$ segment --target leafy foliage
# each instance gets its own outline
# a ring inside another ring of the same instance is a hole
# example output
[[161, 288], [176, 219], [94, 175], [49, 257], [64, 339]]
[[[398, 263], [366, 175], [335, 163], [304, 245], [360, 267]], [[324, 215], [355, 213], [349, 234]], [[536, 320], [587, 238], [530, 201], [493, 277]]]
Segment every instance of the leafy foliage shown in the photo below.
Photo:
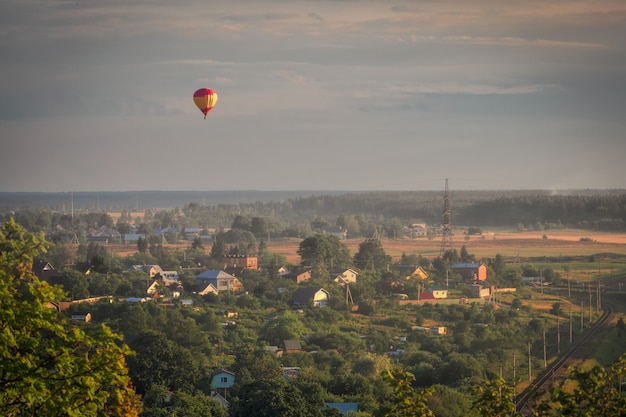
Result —
[[32, 273], [32, 258], [48, 247], [42, 235], [28, 234], [11, 219], [2, 228], [0, 238], [0, 414], [8, 416], [38, 416], [43, 415], [96, 416], [106, 409], [109, 415], [137, 415], [140, 410], [140, 405], [131, 386], [124, 357], [130, 353], [129, 347], [117, 344], [121, 338], [105, 326], [83, 329], [71, 325], [51, 305], [63, 297], [60, 289], [38, 280]]
[[413, 385], [416, 377], [411, 373], [401, 369], [392, 369], [383, 373], [383, 378], [389, 385], [393, 387], [393, 406], [383, 415], [386, 417], [434, 417], [433, 413], [428, 406], [427, 400], [435, 390], [431, 388], [416, 389]]
[[[626, 355], [622, 355], [614, 364], [607, 368], [596, 366], [588, 371], [571, 368], [567, 379], [562, 380], [559, 385], [550, 390], [550, 398], [541, 402], [537, 408], [539, 416], [553, 416], [555, 412], [559, 415], [586, 417], [596, 416], [611, 417], [623, 416], [626, 409], [626, 398], [620, 386], [623, 381], [623, 376], [626, 372]], [[573, 389], [567, 387], [573, 383], [575, 385]]]

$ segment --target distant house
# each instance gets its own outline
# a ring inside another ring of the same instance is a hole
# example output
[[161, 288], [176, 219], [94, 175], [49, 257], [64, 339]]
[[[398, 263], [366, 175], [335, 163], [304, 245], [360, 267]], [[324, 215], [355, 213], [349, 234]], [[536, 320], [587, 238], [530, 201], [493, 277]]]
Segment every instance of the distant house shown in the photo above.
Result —
[[39, 280], [44, 281], [49, 281], [57, 277], [58, 274], [54, 267], [49, 262], [43, 261], [37, 261], [33, 263], [32, 270], [35, 275]]
[[266, 350], [272, 353], [278, 357], [282, 357], [284, 351], [277, 346], [271, 345], [273, 346], [265, 346], [265, 350]]
[[208, 284], [212, 284], [218, 292], [226, 291], [241, 292], [244, 290], [243, 284], [236, 278], [232, 275], [220, 270], [206, 270], [195, 276], [196, 283], [197, 287], [203, 286], [204, 287]]
[[141, 239], [145, 239], [145, 235], [143, 234], [132, 233], [128, 233], [123, 235], [123, 244], [137, 244], [140, 238]]
[[209, 284], [197, 284], [195, 293], [199, 295], [215, 294], [219, 294], [219, 292], [212, 283], [207, 283]]
[[434, 334], [441, 335], [445, 335], [447, 332], [447, 328], [444, 326], [432, 326], [430, 329], [431, 333]]
[[129, 268], [129, 272], [136, 271], [146, 273], [151, 278], [155, 277], [154, 276], [162, 271], [161, 267], [157, 265], [148, 265], [142, 264], [140, 265], [133, 265]]
[[323, 288], [317, 287], [310, 287], [308, 288], [299, 288], [295, 290], [292, 296], [292, 301], [294, 305], [301, 306], [307, 306], [320, 307], [324, 306], [328, 303], [329, 299], [329, 292]]
[[301, 352], [302, 350], [301, 344], [300, 341], [296, 340], [285, 340], [283, 341], [284, 347], [284, 353], [288, 354], [291, 353]]
[[223, 270], [228, 273], [232, 275], [236, 276], [241, 274], [243, 270], [247, 269], [251, 269], [255, 270], [259, 269], [258, 264], [258, 257], [250, 255], [224, 255], [223, 258], [224, 266]]
[[224, 409], [228, 409], [230, 405], [230, 403], [220, 394], [216, 391], [211, 391], [210, 393], [211, 397], [221, 405]]
[[300, 368], [298, 367], [289, 367], [281, 366], [281, 368], [284, 378], [289, 382], [291, 382], [298, 378], [300, 372]]
[[487, 269], [486, 265], [477, 263], [459, 263], [451, 266], [452, 272], [460, 275], [464, 280], [475, 281], [485, 281], [487, 278]]
[[427, 225], [424, 223], [414, 223], [409, 226], [409, 232], [411, 236], [412, 237], [422, 237], [427, 235]]
[[71, 319], [73, 320], [86, 322], [90, 322], [92, 317], [90, 312], [84, 311], [78, 311], [73, 313], [72, 312]]
[[475, 285], [470, 285], [469, 287], [472, 292], [473, 295], [480, 298], [489, 297], [491, 294], [491, 289], [488, 287], [482, 287], [481, 285], [477, 284]]
[[124, 301], [134, 303], [141, 303], [151, 301], [152, 299], [148, 297], [129, 297]]
[[411, 265], [393, 265], [392, 269], [402, 275], [406, 280], [410, 280], [416, 278], [422, 280], [422, 281], [428, 279], [429, 275], [421, 266]]
[[424, 292], [419, 292], [418, 295], [418, 300], [422, 300], [420, 301], [427, 300], [436, 300], [436, 298], [432, 292], [428, 291]]
[[90, 262], [77, 262], [71, 266], [71, 268], [85, 275], [90, 275], [92, 271], [92, 266]]
[[144, 281], [146, 286], [146, 293], [149, 295], [153, 295], [158, 292], [159, 282], [156, 280], [150, 279]]
[[433, 287], [429, 287], [427, 291], [432, 293], [434, 298], [439, 299], [447, 298], [448, 294], [448, 290], [446, 287], [440, 286], [431, 286]]
[[343, 415], [347, 417], [356, 416], [358, 412], [358, 407], [357, 403], [325, 403], [326, 408], [333, 408], [339, 410]]
[[221, 368], [210, 375], [210, 390], [225, 389], [232, 388], [235, 382], [235, 374], [232, 372]]
[[279, 276], [283, 276], [288, 275], [291, 271], [285, 266], [281, 266], [278, 270], [277, 272]]
[[200, 237], [201, 231], [201, 229], [197, 227], [187, 227], [182, 230], [182, 234], [186, 237], [187, 240], [191, 241], [195, 239], [196, 238]]
[[340, 285], [344, 285], [352, 283], [356, 283], [358, 274], [357, 272], [351, 269], [336, 269], [331, 272], [331, 279], [335, 282], [339, 283]]
[[311, 279], [312, 273], [312, 268], [308, 266], [302, 267], [295, 267], [287, 273], [282, 275], [284, 278], [294, 280], [298, 284]]

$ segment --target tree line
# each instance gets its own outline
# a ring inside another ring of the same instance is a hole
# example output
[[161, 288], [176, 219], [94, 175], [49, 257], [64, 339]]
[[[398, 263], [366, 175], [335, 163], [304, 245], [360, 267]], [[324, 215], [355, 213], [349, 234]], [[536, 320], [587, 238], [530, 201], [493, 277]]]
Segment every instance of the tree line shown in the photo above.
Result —
[[[140, 218], [132, 218], [131, 212], [124, 210], [120, 219], [114, 220], [107, 213], [83, 211], [72, 213], [51, 211], [41, 208], [6, 211], [0, 218], [5, 221], [10, 217], [32, 232], [58, 227], [64, 231], [75, 230], [84, 233], [91, 228], [116, 227], [123, 232], [125, 224], [135, 224], [142, 234], [171, 227], [183, 231], [187, 228], [199, 228], [203, 230], [225, 230], [235, 225], [238, 229], [248, 231], [258, 238], [269, 236], [306, 237], [312, 233], [332, 228], [344, 230], [351, 238], [381, 236], [393, 238], [403, 236], [407, 226], [416, 223], [425, 223], [433, 233], [442, 221], [443, 196], [439, 192], [385, 192], [381, 191], [291, 198], [281, 201], [208, 205], [190, 202], [179, 208], [161, 210], [148, 208]], [[559, 228], [577, 228], [606, 231], [626, 231], [626, 194], [622, 192], [579, 192], [566, 195], [535, 191], [454, 191], [450, 197], [452, 226], [477, 227], [510, 227], [522, 230], [543, 230]], [[67, 235], [61, 237], [67, 239], [71, 237]]]

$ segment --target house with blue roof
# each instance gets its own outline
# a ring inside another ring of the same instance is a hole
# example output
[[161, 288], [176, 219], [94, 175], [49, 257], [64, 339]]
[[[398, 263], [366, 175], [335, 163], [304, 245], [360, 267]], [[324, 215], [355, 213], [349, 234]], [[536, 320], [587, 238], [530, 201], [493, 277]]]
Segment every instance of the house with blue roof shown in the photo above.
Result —
[[452, 272], [460, 275], [464, 280], [473, 281], [485, 281], [487, 278], [487, 269], [486, 265], [477, 263], [459, 263], [451, 265]]
[[243, 285], [236, 277], [221, 270], [206, 270], [195, 276], [196, 283], [197, 287], [205, 288], [210, 284], [219, 292], [225, 291], [242, 292], [244, 289]]
[[325, 403], [325, 406], [329, 408], [334, 408], [340, 411], [343, 415], [347, 417], [352, 416], [356, 416], [358, 412], [358, 407], [357, 403]]

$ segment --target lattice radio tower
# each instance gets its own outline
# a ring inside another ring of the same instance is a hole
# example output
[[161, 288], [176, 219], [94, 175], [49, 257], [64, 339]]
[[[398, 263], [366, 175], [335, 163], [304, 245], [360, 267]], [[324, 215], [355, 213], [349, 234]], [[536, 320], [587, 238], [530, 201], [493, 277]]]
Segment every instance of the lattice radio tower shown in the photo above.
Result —
[[441, 241], [440, 256], [442, 256], [448, 250], [452, 250], [452, 234], [450, 220], [451, 213], [450, 206], [449, 195], [448, 182], [448, 178], [445, 181], [445, 187], [444, 202], [443, 215], [441, 227], [442, 243]]

